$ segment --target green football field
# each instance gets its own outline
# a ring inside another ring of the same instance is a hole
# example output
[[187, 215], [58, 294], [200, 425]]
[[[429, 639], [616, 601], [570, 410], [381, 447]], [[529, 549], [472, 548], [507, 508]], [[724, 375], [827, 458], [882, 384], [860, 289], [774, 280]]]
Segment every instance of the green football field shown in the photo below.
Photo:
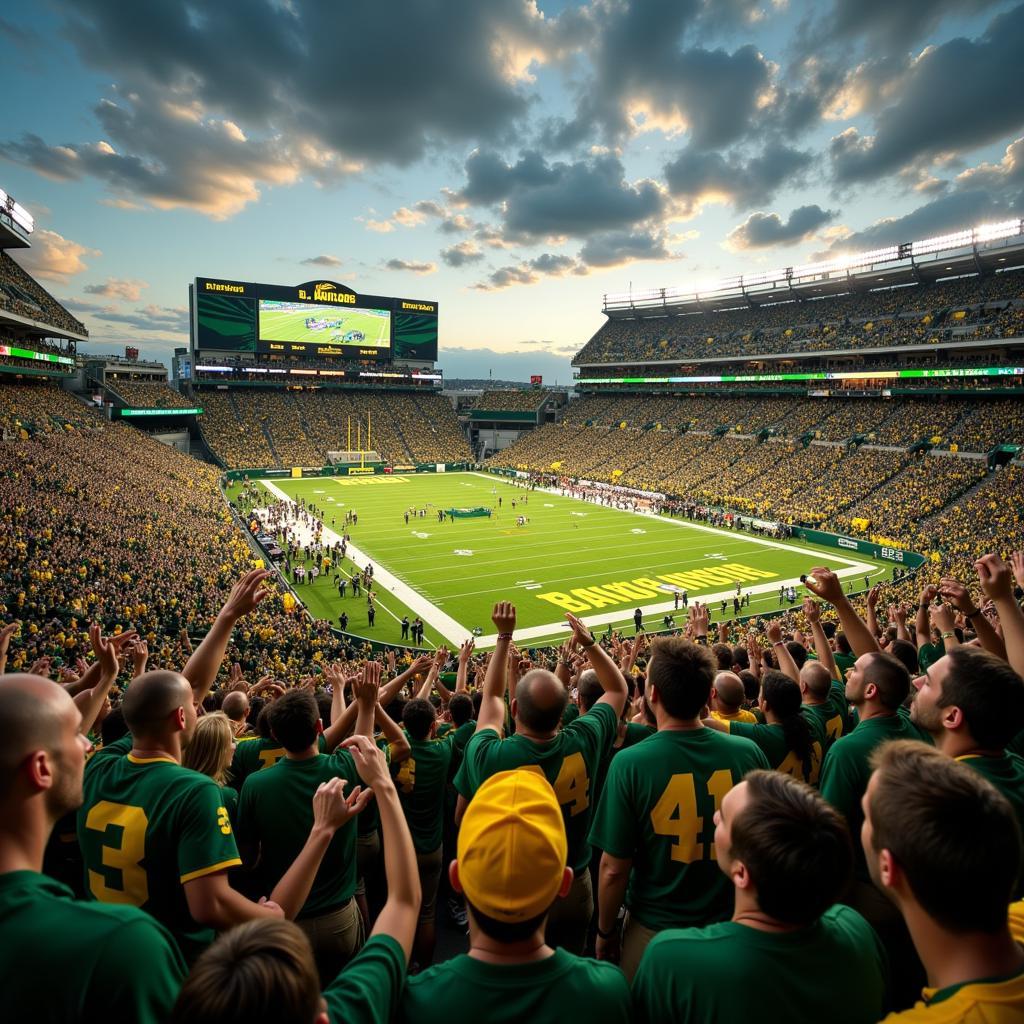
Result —
[[[341, 307], [307, 306], [301, 309], [271, 309], [261, 308], [259, 315], [259, 333], [262, 340], [269, 341], [298, 342], [343, 345], [363, 345], [373, 347], [388, 347], [390, 317], [375, 315], [366, 311]], [[341, 326], [315, 330], [305, 327], [305, 320], [311, 317], [333, 323], [340, 320]], [[357, 330], [365, 336], [362, 341], [343, 341], [344, 335]]]
[[[457, 645], [479, 626], [478, 647], [493, 645], [492, 606], [499, 600], [511, 600], [517, 607], [517, 642], [526, 646], [565, 638], [564, 611], [573, 611], [595, 630], [612, 626], [633, 633], [633, 611], [639, 606], [647, 629], [661, 628], [666, 613], [683, 622], [683, 612], [673, 613], [673, 590], [686, 590], [690, 599], [710, 603], [715, 621], [732, 615], [736, 582], [752, 597], [742, 616], [779, 610], [779, 586], [792, 583], [802, 599], [799, 575], [822, 563], [836, 570], [856, 591], [890, 576], [892, 565], [859, 554], [795, 542], [780, 542], [691, 523], [617, 510], [541, 491], [526, 491], [502, 478], [473, 473], [308, 478], [263, 481], [269, 503], [281, 497], [300, 498], [324, 510], [325, 533], [343, 534], [346, 512], [358, 513], [358, 524], [350, 527], [350, 554], [357, 566], [369, 559], [375, 567], [376, 621], [372, 630], [367, 626], [366, 598], [340, 597], [330, 577], [295, 588], [313, 614], [336, 622], [343, 609], [349, 616], [348, 631], [387, 642], [397, 642], [401, 615], [423, 618], [428, 643]], [[438, 509], [491, 507], [492, 517], [438, 520]], [[426, 510], [426, 516], [403, 517], [407, 509]], [[519, 514], [529, 517], [526, 525], [515, 525]]]

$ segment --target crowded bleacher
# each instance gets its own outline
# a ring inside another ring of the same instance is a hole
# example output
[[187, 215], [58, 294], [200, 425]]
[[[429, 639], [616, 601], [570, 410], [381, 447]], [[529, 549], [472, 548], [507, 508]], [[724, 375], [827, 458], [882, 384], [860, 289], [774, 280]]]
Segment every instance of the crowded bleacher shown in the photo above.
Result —
[[[759, 617], [717, 615], [694, 599], [660, 632], [592, 627], [566, 613], [561, 646], [534, 646], [509, 599], [481, 611], [494, 650], [406, 645], [366, 641], [313, 616], [255, 548], [255, 482], [227, 472], [325, 466], [332, 451], [374, 450], [389, 472], [473, 462], [468, 433], [446, 394], [402, 388], [280, 386], [242, 371], [181, 386], [119, 378], [104, 384], [125, 407], [166, 411], [198, 405], [198, 459], [105, 414], [87, 389], [0, 373], [0, 926], [5, 1015], [13, 1021], [274, 1022], [604, 1022], [878, 1021], [895, 1012], [901, 1020], [999, 1024], [1024, 1020], [1024, 610], [1024, 397], [1014, 374], [991, 392], [932, 382], [928, 395], [870, 387], [813, 395], [806, 387], [718, 388], [700, 393], [590, 390], [473, 469], [517, 473], [519, 486], [582, 494], [594, 483], [644, 492], [664, 515], [784, 537], [813, 526], [926, 556], [916, 573], [888, 564], [885, 584], [855, 595], [833, 571], [807, 560], [804, 600]], [[582, 348], [577, 363], [819, 351], [1019, 336], [1024, 299], [1017, 277], [1011, 274], [678, 319], [672, 323], [611, 321]], [[61, 326], [43, 291], [1, 253], [0, 306]], [[476, 400], [476, 412], [539, 412], [549, 392], [493, 390]], [[304, 504], [298, 513], [314, 534], [321, 512]]]

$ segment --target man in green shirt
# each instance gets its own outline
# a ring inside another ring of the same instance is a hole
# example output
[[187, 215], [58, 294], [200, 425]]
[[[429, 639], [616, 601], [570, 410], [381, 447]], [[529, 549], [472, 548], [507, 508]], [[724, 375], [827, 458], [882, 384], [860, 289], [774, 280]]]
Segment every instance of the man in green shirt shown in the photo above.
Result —
[[[1024, 682], [1006, 661], [979, 648], [960, 645], [934, 663], [913, 681], [918, 690], [910, 712], [911, 721], [930, 735], [938, 750], [966, 764], [989, 780], [1009, 801], [1024, 835], [1024, 759], [1007, 752], [1006, 747], [1024, 726]], [[1024, 895], [1018, 887], [1018, 896]]]
[[429, 699], [415, 698], [405, 704], [402, 719], [410, 747], [409, 756], [393, 769], [399, 797], [414, 842], [422, 896], [422, 901], [412, 959], [421, 969], [430, 965], [434, 953], [436, 901], [442, 867], [443, 820], [447, 783], [450, 777], [455, 733], [449, 731], [443, 739], [436, 738], [436, 712]]
[[[713, 818], [725, 794], [751, 770], [769, 767], [766, 757], [753, 742], [705, 728], [701, 719], [710, 695], [717, 664], [707, 647], [678, 637], [654, 639], [647, 668], [647, 699], [657, 719], [658, 730], [642, 742], [617, 754], [612, 761], [590, 835], [590, 843], [604, 851], [600, 866], [597, 956], [602, 959], [620, 959], [625, 975], [631, 979], [646, 945], [657, 931], [670, 927], [702, 925], [727, 918], [731, 895], [728, 884], [714, 863]], [[619, 950], [618, 913], [624, 899], [628, 910]], [[703, 614], [699, 605], [690, 610]]]
[[[247, 778], [239, 800], [239, 841], [249, 863], [256, 863], [264, 891], [276, 885], [296, 856], [310, 828], [310, 800], [320, 784], [331, 779], [344, 779], [353, 817], [335, 834], [296, 921], [311, 941], [322, 984], [326, 985], [354, 955], [363, 942], [363, 923], [354, 897], [357, 879], [355, 814], [367, 804], [372, 794], [355, 786], [356, 766], [345, 749], [330, 755], [320, 754], [317, 742], [322, 733], [319, 708], [310, 690], [291, 690], [273, 704], [270, 723], [275, 738], [284, 746], [285, 756], [272, 766]], [[355, 689], [359, 708], [356, 729], [358, 735], [371, 734], [381, 670], [379, 663], [368, 662]]]
[[885, 744], [872, 754], [872, 773], [866, 793], [862, 846], [872, 879], [905, 918], [928, 976], [923, 1001], [906, 1010], [922, 991], [894, 1004], [898, 1012], [885, 1019], [892, 1024], [926, 1024], [930, 1022], [1020, 1021], [1024, 1015], [1024, 952], [1011, 933], [1007, 913], [1019, 875], [1022, 856], [1021, 836], [1008, 800], [979, 773], [923, 744], [906, 741]]
[[569, 696], [565, 686], [553, 673], [543, 669], [530, 670], [517, 682], [511, 708], [517, 732], [504, 740], [500, 734], [505, 712], [506, 667], [515, 619], [515, 606], [501, 601], [492, 615], [498, 633], [497, 646], [489, 662], [475, 734], [467, 746], [464, 759], [455, 781], [462, 809], [484, 782], [497, 772], [529, 765], [542, 774], [554, 788], [563, 811], [568, 839], [568, 865], [576, 876], [568, 899], [552, 913], [547, 937], [552, 944], [582, 953], [593, 910], [593, 895], [588, 866], [592, 854], [587, 839], [595, 798], [594, 785], [603, 755], [611, 746], [627, 696], [626, 682], [617, 666], [580, 621], [567, 613], [575, 641], [584, 649], [604, 692], [591, 709], [560, 729], [561, 718]]
[[402, 1024], [443, 1021], [447, 1024], [472, 1024], [484, 1018], [491, 1024], [561, 1024], [576, 1019], [593, 1024], [618, 1024], [629, 1020], [629, 992], [618, 968], [576, 956], [563, 948], [554, 949], [545, 940], [546, 921], [553, 902], [567, 895], [573, 883], [563, 813], [554, 790], [541, 772], [527, 766], [493, 774], [479, 786], [462, 820], [456, 861], [448, 869], [453, 888], [465, 894], [470, 923], [470, 951], [409, 978], [397, 1019]]
[[81, 804], [85, 756], [91, 744], [79, 729], [83, 719], [72, 698], [58, 685], [42, 677], [16, 674], [0, 676], [0, 732], [5, 738], [0, 753], [0, 984], [3, 990], [4, 1016], [13, 1021], [71, 1021], [108, 1019], [153, 1024], [165, 1021], [187, 969], [170, 933], [150, 915], [134, 907], [75, 901], [70, 889], [41, 873], [44, 847], [57, 820]]
[[[863, 799], [871, 773], [870, 758], [877, 747], [891, 740], [908, 739], [926, 740], [926, 735], [910, 722], [909, 717], [898, 712], [910, 692], [910, 676], [905, 666], [893, 656], [882, 652], [871, 652], [860, 656], [847, 674], [845, 694], [848, 701], [859, 713], [859, 723], [852, 731], [835, 742], [824, 759], [820, 782], [821, 793], [846, 819], [852, 836], [859, 836], [863, 821]], [[855, 848], [855, 881], [845, 901], [869, 921], [885, 945], [892, 969], [893, 998], [896, 1005], [906, 1004], [920, 986], [921, 968], [906, 928], [892, 904], [871, 883], [862, 850]]]
[[343, 743], [353, 760], [360, 779], [373, 792], [381, 820], [388, 897], [362, 950], [322, 992], [309, 941], [299, 928], [284, 921], [254, 922], [233, 929], [219, 939], [199, 959], [184, 984], [170, 1020], [171, 1024], [246, 1024], [262, 1020], [315, 1022], [319, 1024], [389, 1024], [402, 992], [419, 909], [420, 897], [414, 849], [383, 753], [366, 736], [354, 735]]
[[[700, 928], [662, 930], [648, 945], [633, 982], [634, 1022], [698, 1024], [709, 1021], [757, 1021], [761, 1024], [780, 1024], [827, 1019], [837, 1024], [873, 1024], [883, 1015], [885, 992], [885, 956], [877, 937], [864, 919], [851, 908], [834, 904], [850, 879], [853, 860], [850, 836], [841, 816], [808, 786], [780, 772], [754, 771], [726, 794], [716, 815], [715, 848], [719, 869], [731, 881], [735, 898], [732, 920]], [[737, 978], [737, 965], [742, 964], [742, 978]]]

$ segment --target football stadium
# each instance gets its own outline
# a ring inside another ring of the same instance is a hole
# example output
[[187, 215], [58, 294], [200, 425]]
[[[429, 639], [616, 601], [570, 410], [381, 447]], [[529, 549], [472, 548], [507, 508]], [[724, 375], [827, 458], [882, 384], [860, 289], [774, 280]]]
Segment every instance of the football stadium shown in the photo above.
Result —
[[[462, 11], [466, 52], [445, 41], [436, 67], [354, 7], [349, 26], [301, 1], [256, 17], [289, 54], [288, 66], [240, 35], [230, 81], [202, 55], [230, 11], [168, 11], [142, 71], [116, 56], [135, 36], [87, 3], [75, 12], [51, 11], [85, 84], [102, 65], [120, 82], [93, 112], [110, 141], [49, 146], [45, 112], [1, 152], [19, 198], [0, 189], [0, 943], [9, 1019], [54, 1021], [559, 1024], [576, 1013], [607, 1023], [839, 1020], [850, 1024], [1024, 1022], [1024, 224], [1019, 187], [1024, 141], [1005, 101], [1024, 37], [1024, 7], [938, 4], [926, 14], [833, 4], [650, 13], [631, 1]], [[411, 78], [376, 83], [323, 47], [342, 36], [389, 39], [391, 58]], [[944, 61], [959, 62], [974, 108], [932, 93]], [[42, 37], [0, 20], [30, 56]], [[430, 42], [414, 4], [400, 32]], [[788, 188], [805, 205], [774, 214]]]

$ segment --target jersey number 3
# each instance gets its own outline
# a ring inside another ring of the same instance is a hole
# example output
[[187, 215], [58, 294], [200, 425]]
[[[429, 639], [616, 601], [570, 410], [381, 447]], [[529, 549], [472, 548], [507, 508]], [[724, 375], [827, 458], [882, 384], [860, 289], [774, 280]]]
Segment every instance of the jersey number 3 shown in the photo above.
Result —
[[[704, 859], [715, 859], [714, 842], [706, 843], [709, 848], [706, 854], [700, 837], [713, 823], [698, 813], [696, 784], [694, 774], [682, 773], [673, 775], [651, 812], [652, 826], [656, 834], [674, 837], [677, 841], [671, 845], [671, 857], [673, 861], [689, 864]], [[715, 772], [707, 779], [706, 794], [713, 800], [715, 812], [719, 809], [722, 800], [732, 787], [732, 774], [728, 769], [722, 769]]]
[[[148, 901], [148, 880], [145, 870], [140, 866], [145, 854], [145, 841], [148, 819], [143, 809], [139, 807], [101, 800], [88, 811], [85, 828], [102, 833], [102, 865], [108, 870], [102, 873], [89, 869], [89, 886], [93, 896], [101, 902], [142, 906]], [[117, 884], [117, 872], [120, 876]]]

